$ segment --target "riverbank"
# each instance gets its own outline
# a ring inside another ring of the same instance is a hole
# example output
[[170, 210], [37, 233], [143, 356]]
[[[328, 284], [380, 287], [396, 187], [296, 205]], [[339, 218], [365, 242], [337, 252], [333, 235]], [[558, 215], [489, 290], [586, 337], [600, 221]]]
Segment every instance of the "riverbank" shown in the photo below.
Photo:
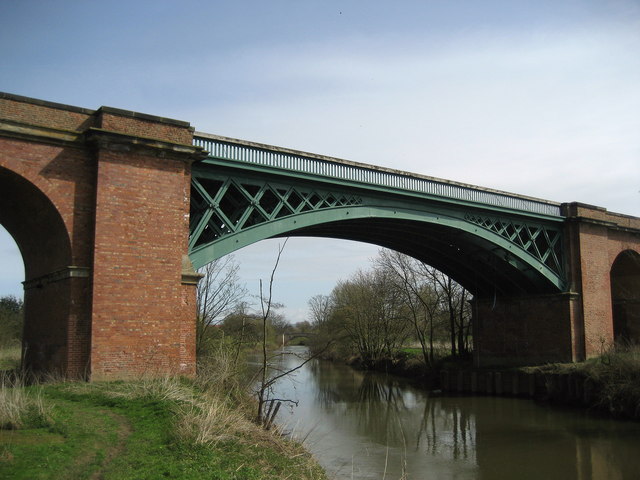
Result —
[[346, 358], [322, 356], [326, 360], [340, 362], [359, 370], [369, 370], [389, 374], [408, 379], [425, 389], [441, 389], [441, 372], [446, 369], [457, 368], [470, 365], [470, 359], [453, 359], [446, 354], [439, 352], [432, 367], [428, 367], [425, 363], [420, 348], [404, 348], [391, 357], [383, 357], [372, 364], [365, 364], [358, 355], [354, 355]]
[[[469, 362], [446, 359], [439, 360], [433, 368], [427, 368], [420, 357], [403, 352], [393, 358], [382, 359], [368, 369], [408, 378], [427, 389], [438, 389], [451, 393], [521, 397], [554, 404], [578, 407], [600, 412], [614, 417], [640, 420], [640, 346], [620, 346], [606, 352], [601, 356], [581, 363], [557, 364], [516, 368], [474, 369]], [[355, 368], [364, 369], [363, 365], [356, 356], [343, 361]]]
[[549, 403], [579, 407], [604, 413], [613, 417], [640, 420], [640, 346], [623, 346], [612, 349], [601, 356], [584, 362], [565, 364], [551, 364], [540, 366], [505, 369], [487, 369], [477, 370], [466, 368], [453, 368], [443, 369], [440, 373], [440, 381], [442, 390], [449, 392], [526, 397]]
[[286, 440], [276, 433], [265, 431], [249, 420], [252, 414], [247, 403], [211, 382], [171, 378], [140, 380], [128, 382], [60, 382], [29, 386], [10, 385], [5, 377], [0, 393], [0, 478], [25, 479], [103, 479], [132, 480], [165, 478], [182, 479], [289, 479], [326, 480], [325, 473], [300, 445]]

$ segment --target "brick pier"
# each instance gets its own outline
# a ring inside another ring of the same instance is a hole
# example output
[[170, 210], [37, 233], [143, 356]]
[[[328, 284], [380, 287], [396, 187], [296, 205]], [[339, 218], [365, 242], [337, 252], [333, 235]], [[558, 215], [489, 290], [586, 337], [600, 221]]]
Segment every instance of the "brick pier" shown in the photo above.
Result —
[[195, 374], [194, 326], [196, 277], [186, 256], [189, 230], [190, 164], [203, 156], [201, 150], [191, 145], [193, 131], [189, 123], [106, 107], [94, 111], [0, 93], [0, 222], [16, 240], [25, 262], [25, 313], [24, 350], [25, 365], [32, 370], [54, 370], [72, 377], [102, 379], [170, 372], [189, 375]]

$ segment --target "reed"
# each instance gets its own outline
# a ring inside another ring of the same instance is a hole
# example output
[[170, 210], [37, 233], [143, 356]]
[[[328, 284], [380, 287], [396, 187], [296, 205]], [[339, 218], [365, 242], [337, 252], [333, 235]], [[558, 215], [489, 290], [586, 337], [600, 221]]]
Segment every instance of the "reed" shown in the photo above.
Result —
[[26, 387], [23, 377], [2, 373], [0, 376], [0, 429], [9, 430], [13, 430], [25, 428], [45, 427], [52, 425], [51, 407], [44, 399], [41, 389], [38, 386]]

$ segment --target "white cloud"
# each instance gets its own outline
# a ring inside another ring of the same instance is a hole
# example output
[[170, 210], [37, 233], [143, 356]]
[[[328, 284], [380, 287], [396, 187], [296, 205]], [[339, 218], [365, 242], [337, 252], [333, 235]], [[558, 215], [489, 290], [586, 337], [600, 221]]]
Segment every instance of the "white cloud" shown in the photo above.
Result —
[[[205, 112], [194, 112], [194, 122], [198, 129], [332, 155], [560, 201], [578, 200], [637, 215], [637, 189], [626, 184], [639, 177], [640, 123], [640, 33], [608, 29], [593, 30], [517, 36], [481, 35], [458, 39], [437, 50], [415, 41], [360, 52], [361, 42], [351, 45], [337, 42], [303, 50], [258, 50], [247, 68], [256, 67], [255, 90], [265, 95], [221, 106], [214, 118]], [[590, 198], [594, 183], [602, 187]], [[628, 192], [622, 199], [621, 189]]]

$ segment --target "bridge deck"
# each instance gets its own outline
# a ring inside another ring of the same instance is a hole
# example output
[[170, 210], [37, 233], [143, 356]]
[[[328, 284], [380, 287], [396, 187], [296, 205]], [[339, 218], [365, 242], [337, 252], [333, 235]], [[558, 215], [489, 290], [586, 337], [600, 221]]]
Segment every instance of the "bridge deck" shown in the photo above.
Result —
[[209, 152], [210, 157], [258, 165], [272, 169], [281, 170], [334, 179], [421, 193], [449, 199], [477, 203], [555, 217], [561, 217], [559, 203], [462, 183], [402, 171], [268, 145], [204, 133], [196, 132], [193, 143]]

